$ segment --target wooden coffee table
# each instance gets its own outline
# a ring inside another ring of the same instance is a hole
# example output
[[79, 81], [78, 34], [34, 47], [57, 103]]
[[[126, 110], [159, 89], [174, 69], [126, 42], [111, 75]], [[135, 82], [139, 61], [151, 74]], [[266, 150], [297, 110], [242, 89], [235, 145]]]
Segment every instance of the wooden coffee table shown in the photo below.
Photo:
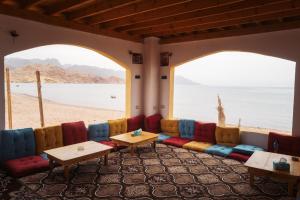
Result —
[[131, 149], [131, 155], [135, 154], [134, 153], [135, 148], [139, 145], [150, 143], [154, 144], [153, 145], [153, 148], [155, 148], [157, 137], [158, 139], [158, 134], [142, 131], [141, 135], [137, 136], [131, 136], [132, 132], [130, 132], [114, 136], [110, 137], [111, 140], [118, 145], [122, 145], [127, 146]]
[[[288, 193], [290, 196], [293, 195], [293, 188], [295, 184], [296, 184], [300, 177], [300, 161], [294, 161], [292, 160], [292, 156], [274, 153], [269, 152], [255, 151], [254, 153], [244, 165], [248, 167], [248, 171], [250, 175], [250, 185], [252, 185], [253, 187], [254, 181], [254, 176], [264, 176], [271, 177], [288, 182]], [[286, 158], [288, 163], [290, 163], [290, 170], [289, 172], [285, 171], [275, 170], [273, 168], [273, 161], [279, 161], [280, 159], [281, 158]]]
[[[97, 142], [91, 141], [86, 141], [88, 142], [79, 143], [71, 145], [61, 147], [45, 151], [44, 151], [47, 155], [49, 159], [50, 168], [53, 169], [53, 162], [57, 162], [58, 163], [64, 167], [64, 175], [68, 180], [69, 176], [69, 167], [74, 164], [76, 164], [80, 162], [104, 156], [104, 160], [105, 160], [104, 164], [107, 165], [107, 158], [109, 151], [114, 148], [107, 145], [101, 144]], [[80, 150], [77, 148], [83, 147], [84, 149]]]

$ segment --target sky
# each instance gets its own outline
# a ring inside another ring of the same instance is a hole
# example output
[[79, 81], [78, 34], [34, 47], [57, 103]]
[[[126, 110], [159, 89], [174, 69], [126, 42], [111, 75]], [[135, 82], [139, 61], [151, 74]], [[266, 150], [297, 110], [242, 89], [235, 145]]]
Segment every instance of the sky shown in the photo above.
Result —
[[124, 70], [120, 65], [108, 58], [94, 51], [84, 48], [76, 46], [68, 45], [48, 45], [17, 52], [6, 56], [6, 58], [17, 58], [32, 59], [36, 58], [40, 59], [55, 58], [59, 60], [61, 64], [86, 65], [112, 69], [117, 70]]
[[296, 63], [291, 61], [264, 55], [244, 52], [231, 52], [227, 51], [214, 54], [194, 60], [176, 67], [175, 71], [175, 75], [179, 75], [198, 83], [213, 86], [230, 86], [253, 87], [294, 87], [295, 71], [295, 67]]

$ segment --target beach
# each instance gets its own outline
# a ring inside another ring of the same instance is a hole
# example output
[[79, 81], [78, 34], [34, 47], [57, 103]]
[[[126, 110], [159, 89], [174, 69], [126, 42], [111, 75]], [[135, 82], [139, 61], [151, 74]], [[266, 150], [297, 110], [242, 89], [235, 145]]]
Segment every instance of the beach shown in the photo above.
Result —
[[[58, 103], [44, 99], [43, 102], [44, 113], [45, 123], [46, 126], [56, 125], [60, 124], [64, 122], [73, 122], [83, 120], [86, 125], [95, 123], [104, 122], [110, 119], [115, 119], [125, 117], [125, 113], [121, 111], [109, 110], [97, 108], [92, 108], [80, 106], [74, 106]], [[40, 127], [40, 120], [38, 100], [36, 97], [31, 96], [23, 94], [18, 94], [12, 93], [12, 104], [13, 124], [13, 128], [22, 128], [29, 127], [36, 128]], [[7, 116], [7, 110], [6, 113], [6, 120], [8, 119]], [[6, 121], [6, 126], [8, 126], [8, 122]]]

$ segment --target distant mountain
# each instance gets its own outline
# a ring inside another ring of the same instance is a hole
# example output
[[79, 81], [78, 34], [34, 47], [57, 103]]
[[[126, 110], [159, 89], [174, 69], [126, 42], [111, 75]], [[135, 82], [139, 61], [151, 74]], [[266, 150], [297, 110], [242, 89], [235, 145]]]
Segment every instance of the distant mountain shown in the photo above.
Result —
[[175, 79], [174, 80], [175, 84], [188, 85], [201, 85], [198, 83], [193, 81], [182, 76], [175, 76]]
[[[19, 82], [31, 82], [35, 81], [35, 77], [34, 73], [36, 70], [40, 70], [45, 82], [51, 82], [74, 83], [124, 83], [125, 76], [125, 72], [120, 70], [116, 70], [96, 67], [94, 66], [82, 65], [62, 65], [58, 60], [53, 58], [49, 59], [33, 59], [11, 58], [5, 58], [5, 66], [10, 68], [12, 76], [12, 81]], [[66, 74], [63, 77], [62, 74]]]

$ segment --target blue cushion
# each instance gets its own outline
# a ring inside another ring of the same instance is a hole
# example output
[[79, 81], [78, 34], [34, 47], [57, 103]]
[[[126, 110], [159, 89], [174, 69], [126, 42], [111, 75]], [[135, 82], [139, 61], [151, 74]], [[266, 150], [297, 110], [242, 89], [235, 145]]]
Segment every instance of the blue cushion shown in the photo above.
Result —
[[0, 156], [1, 162], [8, 160], [16, 159], [19, 158], [24, 157], [31, 156], [35, 155], [35, 140], [34, 133], [32, 128], [23, 128], [25, 129], [6, 130], [2, 130], [0, 134], [0, 140], [1, 158]]
[[233, 148], [233, 152], [239, 153], [247, 155], [251, 155], [255, 152], [254, 151], [258, 150], [256, 151], [264, 151], [264, 149], [259, 147], [258, 147], [251, 145], [242, 144], [238, 145]]
[[171, 136], [161, 133], [160, 132], [158, 137], [157, 142], [161, 142], [171, 137]]
[[231, 147], [229, 147], [221, 145], [214, 145], [210, 147], [205, 150], [205, 152], [211, 154], [221, 156], [227, 157], [233, 150], [233, 148]]
[[193, 139], [194, 137], [195, 121], [193, 120], [179, 120], [179, 127], [180, 137], [189, 139]]
[[89, 140], [98, 141], [96, 142], [102, 141], [109, 140], [109, 124], [107, 123], [99, 123], [101, 124], [97, 124], [89, 125], [88, 128], [88, 134]]

